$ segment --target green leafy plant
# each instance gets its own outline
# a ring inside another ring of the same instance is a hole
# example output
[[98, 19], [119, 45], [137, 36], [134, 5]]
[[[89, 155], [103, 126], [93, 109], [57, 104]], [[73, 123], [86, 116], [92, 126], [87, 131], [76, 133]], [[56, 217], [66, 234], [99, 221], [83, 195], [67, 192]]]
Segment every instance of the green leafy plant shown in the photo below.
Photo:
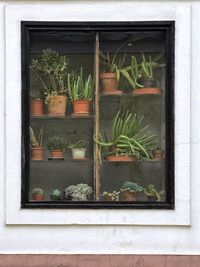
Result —
[[86, 201], [88, 198], [93, 192], [92, 188], [89, 185], [81, 183], [82, 184], [72, 185], [71, 185], [64, 190], [64, 197], [65, 199], [69, 199], [69, 198], [73, 201]]
[[43, 195], [44, 193], [42, 189], [40, 188], [34, 188], [32, 191], [32, 196], [39, 195]]
[[105, 72], [111, 73], [115, 73], [118, 81], [120, 80], [120, 70], [123, 69], [126, 57], [126, 54], [124, 54], [120, 56], [118, 54], [121, 48], [127, 44], [127, 40], [126, 42], [122, 43], [117, 49], [113, 55], [112, 55], [108, 53], [103, 53], [101, 50], [99, 55], [100, 57], [100, 61], [101, 65], [103, 65], [104, 72], [107, 73]]
[[40, 81], [43, 87], [44, 93], [46, 96], [55, 95], [62, 95], [66, 93], [67, 91], [65, 87], [68, 67], [69, 67], [69, 60], [66, 56], [62, 55], [61, 55], [57, 52], [51, 49], [47, 49], [43, 50], [41, 55], [40, 55], [35, 58], [33, 58], [30, 67], [30, 69], [35, 79]]
[[146, 188], [144, 188], [144, 191], [145, 195], [150, 196], [152, 196], [156, 198], [156, 201], [160, 201], [162, 196], [166, 193], [163, 191], [158, 192], [155, 188], [156, 187], [152, 184], [151, 184]]
[[65, 139], [63, 137], [57, 136], [53, 136], [54, 137], [50, 137], [48, 140], [47, 147], [50, 151], [54, 150], [58, 150], [65, 151], [67, 147], [67, 143]]
[[126, 191], [133, 192], [135, 193], [140, 192], [144, 190], [144, 188], [136, 183], [128, 181], [125, 181], [122, 186], [120, 190], [121, 192]]
[[35, 147], [40, 147], [40, 148], [42, 147], [43, 137], [43, 126], [39, 131], [39, 133], [38, 138], [36, 138], [33, 130], [32, 127], [29, 127], [30, 143], [30, 144], [32, 148]]
[[55, 189], [55, 191], [54, 189], [50, 195], [51, 199], [54, 200], [60, 200], [61, 198], [61, 192], [57, 189]]
[[68, 92], [71, 100], [92, 100], [94, 92], [94, 83], [91, 73], [84, 81], [83, 75], [83, 71], [81, 67], [80, 74], [76, 74], [74, 73], [68, 74], [67, 85], [68, 83]]
[[151, 55], [148, 56], [148, 62], [146, 59], [144, 54], [142, 52], [142, 58], [141, 67], [142, 73], [142, 77], [147, 78], [153, 79], [153, 65]]
[[150, 159], [150, 154], [155, 145], [157, 140], [156, 136], [151, 134], [151, 132], [147, 130], [149, 126], [142, 127], [143, 116], [138, 116], [128, 111], [121, 113], [120, 110], [114, 118], [112, 125], [112, 132], [111, 139], [112, 140], [108, 141], [106, 135], [104, 140], [100, 132], [98, 139], [94, 137], [94, 139], [99, 145], [100, 159], [101, 157], [101, 153], [102, 147], [106, 149], [105, 155], [124, 155], [128, 156], [132, 155], [139, 159]]
[[139, 65], [135, 56], [131, 56], [131, 64], [125, 68], [124, 69], [120, 69], [119, 72], [126, 78], [130, 85], [131, 85], [132, 89], [140, 88], [144, 87], [137, 81], [142, 77], [142, 73], [140, 65]]
[[74, 143], [72, 143], [67, 147], [71, 149], [77, 148], [80, 149], [85, 148], [88, 142], [84, 140], [80, 140]]

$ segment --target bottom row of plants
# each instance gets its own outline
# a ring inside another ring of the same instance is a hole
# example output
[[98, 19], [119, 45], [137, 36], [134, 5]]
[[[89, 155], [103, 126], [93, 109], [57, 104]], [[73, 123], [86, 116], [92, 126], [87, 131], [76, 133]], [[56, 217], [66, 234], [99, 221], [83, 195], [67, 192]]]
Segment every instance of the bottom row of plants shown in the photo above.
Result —
[[[165, 195], [165, 191], [158, 191], [152, 183], [146, 188], [136, 183], [128, 181], [125, 181], [119, 191], [108, 192], [104, 191], [101, 195], [100, 200], [103, 201], [137, 201], [138, 193], [143, 193], [146, 197], [148, 201], [162, 201], [162, 197]], [[63, 192], [57, 189], [53, 190], [50, 194], [50, 199], [53, 201], [65, 200], [72, 201], [83, 201], [92, 200], [93, 189], [87, 184], [80, 183], [80, 184], [68, 186]], [[34, 188], [32, 191], [32, 196], [33, 200], [38, 201], [44, 201], [44, 193], [43, 189], [39, 188]]]

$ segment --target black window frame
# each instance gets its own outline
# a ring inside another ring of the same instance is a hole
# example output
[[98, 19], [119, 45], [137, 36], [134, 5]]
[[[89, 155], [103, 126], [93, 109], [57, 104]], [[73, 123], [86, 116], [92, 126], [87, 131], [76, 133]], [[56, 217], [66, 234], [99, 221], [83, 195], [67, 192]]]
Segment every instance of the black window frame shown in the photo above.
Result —
[[[21, 167], [22, 177], [21, 184], [21, 208], [56, 208], [63, 209], [67, 208], [110, 209], [175, 209], [174, 174], [174, 91], [174, 63], [175, 41], [175, 21], [153, 21], [105, 22], [71, 22], [39, 21], [21, 21], [21, 73], [22, 89], [21, 94], [22, 110], [22, 117], [21, 160]], [[55, 201], [29, 202], [29, 183], [27, 178], [29, 174], [29, 135], [28, 131], [29, 121], [29, 94], [28, 90], [29, 86], [29, 32], [32, 30], [65, 30], [84, 31], [93, 30], [97, 31], [112, 30], [139, 30], [143, 31], [150, 30], [162, 30], [166, 32], [166, 90], [165, 101], [166, 109], [165, 113], [166, 129], [166, 146], [165, 169], [166, 202], [151, 203], [149, 202], [120, 202], [120, 201], [108, 203], [101, 201], [73, 202], [61, 201], [57, 202]]]

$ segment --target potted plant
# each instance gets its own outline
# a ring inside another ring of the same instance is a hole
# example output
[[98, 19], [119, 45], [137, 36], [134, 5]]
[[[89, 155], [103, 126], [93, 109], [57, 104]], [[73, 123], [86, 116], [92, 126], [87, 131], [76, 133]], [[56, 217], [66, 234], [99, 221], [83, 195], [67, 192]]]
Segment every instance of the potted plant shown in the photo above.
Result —
[[77, 201], [86, 201], [90, 197], [93, 192], [92, 188], [89, 185], [81, 183], [76, 185], [71, 185], [67, 187], [64, 191], [64, 199], [68, 200]]
[[119, 192], [114, 191], [112, 192], [108, 192], [104, 191], [102, 195], [102, 200], [105, 201], [118, 201], [119, 199]]
[[163, 150], [157, 147], [154, 151], [153, 149], [153, 159], [156, 160], [162, 160], [163, 158]]
[[78, 160], [84, 160], [87, 158], [85, 157], [86, 151], [86, 146], [87, 142], [84, 140], [80, 140], [77, 142], [72, 144], [67, 148], [70, 148], [72, 152], [72, 155], [73, 159]]
[[41, 93], [39, 89], [37, 88], [31, 88], [30, 93], [30, 112], [31, 116], [40, 116], [44, 115], [44, 108], [43, 101], [41, 97]]
[[52, 158], [58, 159], [61, 158], [63, 159], [64, 157], [64, 152], [66, 149], [67, 145], [65, 139], [59, 136], [53, 136], [48, 139], [47, 147], [50, 152]]
[[82, 68], [81, 67], [80, 75], [74, 74], [75, 73], [68, 74], [68, 90], [69, 96], [72, 101], [73, 109], [74, 112], [73, 115], [88, 115], [90, 111], [90, 103], [93, 97], [94, 91], [94, 82], [90, 73], [87, 78], [84, 81]]
[[148, 126], [142, 127], [143, 116], [138, 116], [128, 111], [122, 113], [120, 110], [114, 118], [112, 125], [111, 135], [111, 139], [109, 142], [107, 136], [105, 136], [104, 140], [100, 132], [98, 139], [94, 137], [94, 139], [99, 145], [99, 149], [100, 155], [103, 147], [105, 153], [107, 161], [135, 161], [138, 159], [149, 159], [151, 151], [155, 144], [157, 138], [148, 131]]
[[125, 181], [122, 186], [120, 190], [119, 199], [119, 200], [124, 201], [137, 201], [137, 193], [143, 191], [144, 188], [136, 183], [128, 181]]
[[32, 196], [33, 200], [40, 201], [44, 200], [44, 194], [42, 189], [40, 188], [34, 188], [32, 191]]
[[67, 98], [66, 94], [67, 90], [65, 87], [68, 67], [69, 67], [69, 61], [67, 57], [61, 55], [57, 52], [51, 49], [46, 49], [42, 51], [42, 54], [33, 59], [31, 63], [30, 68], [34, 75], [35, 79], [39, 80], [43, 87], [44, 93], [46, 98], [45, 102], [48, 106], [49, 115], [54, 116], [64, 116], [65, 114], [66, 106], [67, 102]]
[[137, 94], [160, 94], [161, 92], [162, 91], [158, 88], [156, 88], [157, 81], [155, 80], [153, 72], [153, 68], [159, 64], [154, 63], [150, 55], [147, 57], [149, 58], [148, 60], [146, 59], [144, 54], [142, 53], [141, 72], [141, 77], [139, 81], [143, 86], [143, 88], [133, 90], [133, 94], [139, 95]]
[[118, 54], [119, 50], [128, 42], [126, 40], [126, 42], [120, 45], [112, 57], [109, 53], [103, 54], [105, 53], [100, 52], [100, 61], [102, 66], [103, 64], [104, 72], [100, 74], [100, 78], [102, 85], [102, 89], [104, 94], [120, 94], [123, 92], [119, 90], [119, 86], [120, 72], [119, 70], [123, 68], [126, 56], [126, 54], [120, 57]]
[[39, 130], [39, 134], [37, 140], [36, 138], [33, 131], [32, 127], [29, 127], [30, 142], [31, 152], [31, 160], [38, 161], [44, 160], [44, 148], [42, 148], [43, 136], [43, 127]]
[[166, 193], [163, 191], [158, 192], [155, 188], [156, 187], [152, 184], [150, 184], [147, 189], [145, 187], [143, 191], [144, 191], [144, 192], [147, 197], [148, 201], [159, 201], [157, 202], [161, 201], [161, 197]]
[[55, 189], [55, 191], [54, 189], [50, 195], [50, 198], [52, 201], [61, 200], [61, 192], [57, 189]]

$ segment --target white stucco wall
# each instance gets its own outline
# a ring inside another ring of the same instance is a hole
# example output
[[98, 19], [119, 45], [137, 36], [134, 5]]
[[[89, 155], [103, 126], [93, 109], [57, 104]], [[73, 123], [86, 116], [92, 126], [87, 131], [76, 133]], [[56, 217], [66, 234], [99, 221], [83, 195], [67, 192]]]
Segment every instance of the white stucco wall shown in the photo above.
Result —
[[[99, 253], [164, 254], [200, 254], [200, 204], [199, 199], [200, 181], [199, 177], [200, 169], [200, 122], [200, 92], [199, 88], [200, 80], [199, 70], [200, 60], [200, 34], [199, 30], [200, 24], [200, 1], [186, 1], [170, 2], [169, 6], [173, 12], [179, 7], [190, 10], [191, 20], [187, 20], [190, 25], [191, 33], [189, 37], [182, 43], [183, 51], [190, 43], [191, 55], [191, 68], [187, 65], [189, 62], [185, 60], [184, 56], [178, 58], [180, 66], [184, 66], [191, 76], [191, 84], [187, 83], [188, 89], [183, 91], [191, 105], [191, 127], [189, 131], [184, 119], [189, 116], [180, 101], [180, 106], [183, 116], [179, 118], [177, 124], [183, 135], [190, 133], [190, 143], [187, 139], [181, 143], [182, 150], [178, 157], [184, 157], [184, 153], [190, 153], [191, 158], [190, 167], [190, 177], [191, 185], [190, 192], [191, 196], [190, 207], [190, 217], [191, 221], [190, 226], [170, 225], [155, 226], [129, 225], [118, 226], [116, 225], [77, 225], [74, 223], [71, 225], [32, 225], [28, 224], [20, 225], [10, 225], [6, 224], [6, 206], [5, 195], [6, 185], [13, 189], [6, 192], [13, 192], [13, 195], [7, 194], [7, 198], [13, 199], [13, 205], [15, 205], [15, 182], [6, 181], [5, 170], [5, 118], [5, 113], [6, 63], [5, 54], [6, 50], [5, 37], [5, 9], [15, 4], [16, 12], [27, 8], [28, 1], [24, 2], [17, 1], [12, 3], [2, 1], [0, 5], [0, 130], [0, 145], [2, 153], [0, 155], [0, 253], [90, 253]], [[109, 17], [108, 6], [113, 3], [113, 11], [117, 6], [116, 1], [107, 1], [103, 5], [103, 1], [81, 1], [77, 2], [73, 1], [63, 1], [61, 4], [67, 11], [68, 5], [81, 9], [86, 5], [91, 9], [90, 14], [97, 12], [99, 7], [102, 10], [106, 10]], [[7, 66], [15, 68], [16, 63], [14, 56], [7, 59]], [[166, 6], [168, 6], [167, 2], [161, 1], [152, 1], [153, 5]], [[178, 189], [183, 195], [189, 190], [180, 183]], [[45, 211], [43, 214], [45, 221], [51, 220], [51, 214]], [[48, 5], [54, 5], [56, 2], [49, 2], [45, 1], [46, 12], [48, 12]], [[184, 168], [188, 162], [181, 162], [179, 169]], [[183, 184], [188, 185], [187, 180], [186, 182], [183, 171]], [[41, 2], [34, 2], [33, 6], [41, 4]], [[7, 130], [13, 132], [11, 124]], [[12, 42], [12, 32], [9, 38], [9, 42]], [[165, 218], [168, 211], [162, 211]], [[125, 4], [125, 1], [120, 1], [118, 5]], [[15, 103], [15, 108], [19, 111], [19, 106]], [[126, 1], [130, 5], [136, 2]], [[12, 86], [12, 77], [10, 77], [9, 81]], [[15, 83], [13, 83], [13, 90], [15, 90]], [[154, 13], [155, 20], [158, 19]], [[9, 206], [11, 213], [13, 209]], [[41, 14], [35, 14], [36, 17]], [[185, 212], [188, 213], [188, 207]], [[11, 45], [15, 46], [15, 42]]]

